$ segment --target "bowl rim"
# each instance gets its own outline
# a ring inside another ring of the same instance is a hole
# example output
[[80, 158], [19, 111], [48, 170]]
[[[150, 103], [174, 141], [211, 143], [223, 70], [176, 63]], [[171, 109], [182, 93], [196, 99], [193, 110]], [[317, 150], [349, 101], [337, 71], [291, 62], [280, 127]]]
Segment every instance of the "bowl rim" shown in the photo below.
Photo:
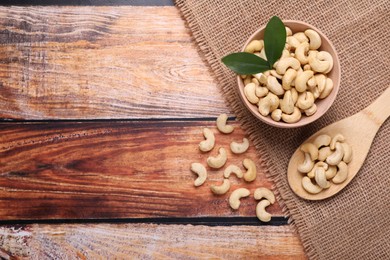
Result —
[[[298, 24], [303, 26], [314, 30], [319, 34], [322, 39], [326, 41], [332, 51], [334, 64], [338, 64], [331, 69], [337, 69], [336, 73], [339, 75], [334, 82], [334, 86], [330, 96], [329, 96], [323, 100], [327, 99], [329, 100], [325, 104], [321, 104], [323, 110], [321, 114], [315, 114], [309, 117], [312, 120], [305, 120], [303, 123], [301, 118], [297, 123], [288, 123], [281, 121], [278, 122], [273, 120], [270, 116], [265, 117], [260, 114], [256, 108], [256, 112], [248, 106], [256, 106], [252, 104], [248, 104], [248, 102], [243, 91], [244, 86], [243, 80], [240, 75], [237, 75], [237, 81], [239, 89], [239, 95], [246, 107], [255, 117], [259, 119], [263, 122], [269, 125], [280, 128], [295, 128], [304, 126], [314, 122], [324, 115], [327, 112], [334, 102], [337, 96], [340, 87], [341, 75], [341, 68], [339, 58], [336, 49], [333, 44], [325, 34], [321, 32], [318, 28], [308, 23], [298, 20], [282, 20], [285, 26], [289, 27], [293, 24]], [[255, 36], [265, 29], [266, 25], [264, 25], [253, 33], [250, 36], [242, 47], [241, 51], [244, 52], [246, 46], [252, 41]]]

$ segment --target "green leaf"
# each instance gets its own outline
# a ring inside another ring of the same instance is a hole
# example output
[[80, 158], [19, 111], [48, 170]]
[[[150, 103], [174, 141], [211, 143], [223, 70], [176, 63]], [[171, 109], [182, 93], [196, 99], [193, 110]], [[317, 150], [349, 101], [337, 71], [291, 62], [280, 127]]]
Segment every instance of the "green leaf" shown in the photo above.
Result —
[[285, 27], [283, 23], [277, 16], [273, 16], [267, 24], [265, 29], [264, 36], [264, 46], [266, 55], [270, 68], [268, 69], [272, 69], [273, 64], [281, 57], [283, 49], [284, 49], [286, 40], [286, 31]]
[[226, 56], [222, 58], [222, 62], [229, 68], [238, 74], [242, 75], [246, 75], [255, 74], [269, 70], [269, 63], [265, 60], [253, 54], [244, 52], [239, 52], [237, 53], [233, 53]]

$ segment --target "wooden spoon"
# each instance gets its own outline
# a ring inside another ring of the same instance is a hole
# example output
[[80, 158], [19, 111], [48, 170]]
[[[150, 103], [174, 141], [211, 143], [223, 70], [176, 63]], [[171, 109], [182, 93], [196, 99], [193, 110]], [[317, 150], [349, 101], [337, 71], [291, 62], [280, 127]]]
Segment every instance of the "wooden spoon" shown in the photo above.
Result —
[[345, 137], [345, 141], [352, 147], [353, 157], [352, 161], [348, 165], [348, 178], [341, 184], [332, 184], [330, 188], [322, 190], [319, 194], [310, 194], [303, 189], [301, 181], [304, 175], [297, 170], [297, 166], [304, 161], [304, 156], [303, 152], [297, 149], [292, 156], [289, 163], [287, 175], [289, 184], [292, 190], [300, 197], [309, 200], [321, 200], [333, 196], [345, 187], [355, 176], [361, 168], [370, 149], [373, 140], [378, 130], [390, 115], [390, 87], [384, 91], [384, 93], [365, 109], [354, 115], [341, 120], [323, 128], [308, 138], [305, 142], [312, 142], [318, 135], [325, 134], [333, 136], [339, 133]]

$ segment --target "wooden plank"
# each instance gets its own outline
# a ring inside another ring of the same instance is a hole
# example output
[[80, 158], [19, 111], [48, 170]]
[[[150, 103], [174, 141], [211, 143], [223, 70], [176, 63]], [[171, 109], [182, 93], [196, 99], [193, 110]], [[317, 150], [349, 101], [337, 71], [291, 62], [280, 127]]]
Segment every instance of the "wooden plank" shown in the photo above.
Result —
[[192, 117], [197, 118], [212, 117], [227, 111], [221, 95], [206, 66], [201, 59], [178, 11], [175, 7], [138, 7], [130, 6], [106, 7], [0, 7], [0, 118], [21, 119], [45, 119], [174, 118]]
[[94, 224], [82, 225], [78, 224], [54, 225], [33, 225], [14, 227], [0, 227], [0, 255], [6, 259], [10, 257], [24, 259], [147, 259], [291, 259], [306, 259], [303, 249], [297, 236], [291, 231], [289, 226], [263, 226], [255, 227], [251, 226], [213, 227], [204, 226], [178, 225], [130, 224]]
[[[27, 219], [121, 218], [164, 217], [230, 216], [254, 216], [256, 202], [252, 197], [243, 200], [241, 210], [233, 212], [227, 204], [228, 194], [218, 197], [209, 192], [209, 184], [219, 184], [223, 177], [223, 170], [209, 170], [209, 178], [205, 185], [195, 189], [193, 182], [196, 176], [189, 169], [192, 162], [200, 162], [206, 165], [206, 160], [209, 155], [216, 155], [218, 146], [225, 147], [228, 151], [228, 164], [233, 163], [244, 169], [241, 163], [244, 158], [251, 158], [256, 161], [255, 147], [251, 145], [247, 153], [236, 156], [230, 152], [229, 145], [232, 140], [241, 141], [245, 134], [235, 122], [236, 130], [230, 135], [224, 135], [217, 132], [214, 121], [151, 121], [109, 122], [65, 122], [43, 123], [0, 123], [0, 220]], [[202, 127], [210, 127], [215, 133], [217, 144], [213, 151], [202, 155], [198, 148], [198, 144], [203, 138]], [[259, 172], [255, 182], [248, 184], [231, 176], [232, 190], [238, 187], [247, 187], [252, 190], [260, 186], [271, 187], [263, 173]], [[282, 212], [278, 205], [273, 205], [268, 208], [274, 215], [281, 216]]]

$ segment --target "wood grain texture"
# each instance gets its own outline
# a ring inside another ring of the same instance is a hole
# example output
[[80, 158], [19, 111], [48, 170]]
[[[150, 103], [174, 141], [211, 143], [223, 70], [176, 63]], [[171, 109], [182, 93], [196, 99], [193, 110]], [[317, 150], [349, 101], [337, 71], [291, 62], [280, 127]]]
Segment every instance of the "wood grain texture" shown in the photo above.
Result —
[[70, 225], [33, 225], [13, 227], [0, 227], [0, 256], [5, 258], [32, 259], [160, 259], [277, 259], [306, 259], [301, 245], [298, 239], [288, 226], [266, 226], [256, 227], [250, 226], [216, 227], [180, 225], [128, 224]]
[[207, 68], [201, 59], [178, 11], [175, 7], [134, 7], [130, 6], [112, 7], [0, 7], [0, 118], [21, 119], [56, 119], [159, 118], [212, 117], [224, 112], [228, 112], [221, 95]]
[[[228, 194], [221, 196], [212, 195], [208, 185], [221, 183], [223, 176], [223, 170], [209, 170], [209, 177], [205, 185], [195, 189], [193, 182], [196, 177], [190, 170], [190, 163], [200, 162], [206, 165], [207, 156], [217, 154], [217, 148], [221, 146], [228, 150], [228, 164], [233, 163], [244, 169], [241, 163], [244, 158], [251, 158], [256, 161], [255, 149], [252, 144], [246, 154], [236, 155], [232, 154], [229, 147], [231, 140], [242, 141], [244, 134], [237, 124], [234, 132], [229, 135], [220, 134], [216, 129], [214, 121], [169, 121], [161, 122], [156, 121], [109, 122], [78, 122], [34, 123], [0, 123], [0, 220], [23, 219], [125, 218], [160, 217], [235, 216], [255, 216], [256, 201], [252, 197], [243, 200], [240, 210], [233, 212], [228, 205]], [[213, 151], [203, 154], [198, 149], [199, 142], [203, 140], [202, 128], [207, 126], [214, 130], [217, 142]], [[231, 176], [232, 190], [238, 187], [249, 187], [252, 191], [259, 186], [271, 188], [271, 183], [267, 181], [263, 173], [259, 172], [255, 182], [248, 184]], [[268, 210], [278, 216], [282, 215], [280, 207], [272, 204]]]

